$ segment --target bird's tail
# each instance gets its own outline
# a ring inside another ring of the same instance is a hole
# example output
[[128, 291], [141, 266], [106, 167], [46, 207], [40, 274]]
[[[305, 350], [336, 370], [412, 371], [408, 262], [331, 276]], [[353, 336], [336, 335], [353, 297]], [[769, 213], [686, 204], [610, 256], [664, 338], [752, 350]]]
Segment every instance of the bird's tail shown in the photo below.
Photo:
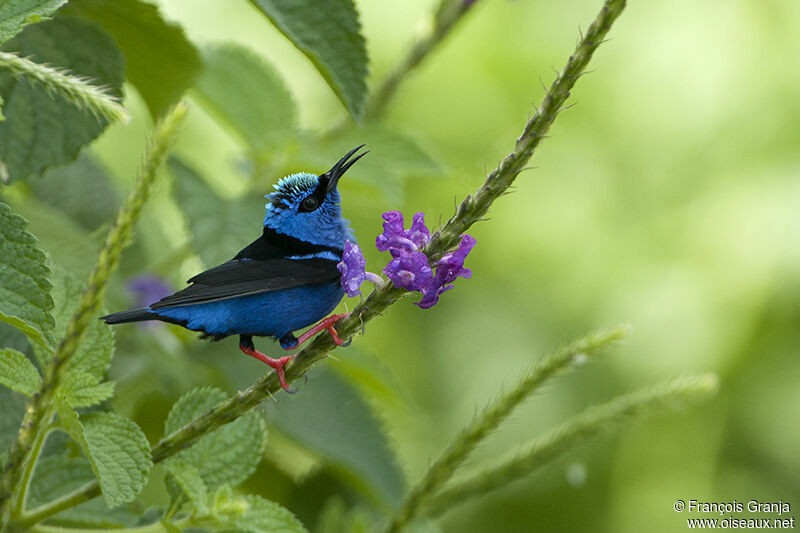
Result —
[[159, 319], [159, 316], [145, 308], [141, 308], [132, 310], [114, 313], [99, 318], [109, 324], [116, 324], [120, 323], [144, 321], [150, 320]]

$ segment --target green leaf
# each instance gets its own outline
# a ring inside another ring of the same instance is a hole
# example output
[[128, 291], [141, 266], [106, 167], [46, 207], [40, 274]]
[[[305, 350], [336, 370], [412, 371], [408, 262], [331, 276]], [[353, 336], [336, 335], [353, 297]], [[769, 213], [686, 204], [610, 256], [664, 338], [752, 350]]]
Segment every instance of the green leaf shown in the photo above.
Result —
[[28, 180], [28, 185], [40, 203], [48, 208], [49, 214], [55, 209], [66, 215], [84, 228], [94, 230], [102, 224], [111, 220], [115, 217], [120, 205], [119, 196], [106, 171], [93, 157], [83, 152], [76, 161], [66, 166], [50, 169], [40, 178]]
[[57, 395], [55, 402], [60, 427], [77, 443], [78, 443], [85, 452], [87, 448], [86, 441], [84, 437], [83, 428], [77, 413], [66, 401], [63, 396]]
[[[266, 438], [266, 431], [260, 414], [256, 411], [251, 411], [233, 422], [220, 428], [198, 440], [192, 447], [177, 454], [176, 458], [193, 466], [198, 470], [207, 488], [212, 490], [226, 484], [236, 485], [247, 479], [255, 470], [260, 461]], [[165, 424], [165, 435], [172, 433], [228, 398], [222, 390], [209, 387], [200, 387], [185, 394], [173, 405]]]
[[[251, 195], [241, 199], [222, 199], [201, 179], [195, 171], [175, 158], [170, 158], [169, 167], [175, 179], [175, 194], [178, 204], [186, 215], [192, 235], [192, 246], [208, 266], [217, 265], [231, 258], [243, 247], [242, 243], [248, 242], [261, 231], [259, 221], [263, 219], [265, 199], [256, 195]], [[225, 240], [220, 240], [219, 235], [225, 235]]]
[[33, 508], [46, 503], [64, 495], [96, 478], [88, 460], [82, 457], [73, 458], [60, 454], [41, 458], [37, 463], [29, 492], [29, 507]]
[[60, 524], [77, 528], [97, 528], [114, 529], [133, 526], [139, 524], [139, 517], [141, 512], [135, 502], [118, 506], [111, 509], [103, 499], [94, 499], [77, 506], [58, 513], [55, 517]]
[[49, 270], [46, 265], [44, 253], [37, 247], [35, 237], [27, 231], [25, 220], [13, 213], [7, 205], [0, 202], [0, 320], [16, 327], [25, 333], [33, 343], [49, 347], [52, 343], [51, 331], [54, 325], [54, 320], [51, 314], [53, 301], [50, 295], [51, 285], [47, 278]]
[[41, 378], [37, 370], [33, 364], [24, 354], [12, 349], [4, 349], [0, 351], [0, 383], [15, 391], [19, 392], [31, 398], [38, 389], [41, 382]]
[[[28, 508], [34, 508], [59, 498], [95, 479], [95, 475], [88, 460], [82, 457], [75, 458], [61, 454], [41, 458], [37, 463], [28, 495]], [[74, 508], [68, 509], [57, 514], [56, 518], [60, 524], [109, 528], [131, 526], [136, 522], [137, 516], [130, 508], [123, 506], [110, 510], [102, 500], [92, 500]]]
[[183, 460], [178, 459], [170, 461], [167, 466], [176, 484], [186, 495], [193, 506], [196, 515], [201, 516], [205, 516], [209, 514], [208, 501], [208, 491], [199, 470], [190, 464]]
[[145, 485], [152, 464], [149, 444], [142, 430], [132, 421], [113, 413], [99, 413], [88, 416], [83, 424], [83, 436], [86, 442], [88, 455], [98, 479], [107, 505], [111, 507], [133, 500]]
[[211, 519], [214, 523], [213, 527], [227, 532], [278, 533], [303, 533], [307, 531], [290, 511], [275, 503], [255, 495], [239, 496], [234, 494], [228, 485], [224, 485], [216, 491], [211, 512]]
[[66, 374], [58, 391], [64, 396], [67, 403], [74, 408], [94, 406], [112, 397], [115, 389], [115, 382], [109, 382], [98, 383], [98, 376], [81, 371], [71, 371]]
[[351, 386], [330, 372], [322, 371], [310, 380], [311, 386], [305, 387], [300, 395], [285, 398], [278, 406], [267, 406], [268, 412], [273, 415], [272, 424], [282, 433], [320, 454], [330, 466], [343, 473], [354, 485], [386, 502], [393, 504], [399, 502], [404, 492], [404, 480], [380, 424], [369, 407]]
[[39, 21], [44, 16], [49, 15], [68, 0], [7, 0], [0, 3], [0, 43], [2, 43], [20, 32], [26, 24]]
[[211, 512], [213, 519], [217, 522], [217, 526], [221, 528], [225, 528], [234, 524], [249, 508], [249, 504], [243, 496], [234, 495], [230, 485], [223, 485], [214, 494], [212, 511]]
[[[112, 328], [101, 320], [92, 320], [84, 332], [74, 356], [68, 363], [66, 368], [68, 372], [80, 372], [93, 376], [96, 383], [103, 377], [110, 364], [114, 351], [114, 341]], [[77, 310], [77, 306], [85, 286], [73, 276], [57, 268], [53, 276], [53, 290], [55, 325], [53, 332], [57, 338], [63, 337], [69, 323]], [[33, 349], [42, 368], [48, 363], [51, 356], [49, 352], [35, 348]]]
[[147, 105], [152, 117], [156, 118], [180, 98], [184, 91], [191, 86], [202, 68], [202, 64], [199, 53], [188, 39], [180, 26], [164, 21], [157, 6], [140, 0], [71, 0], [62, 12], [87, 18], [99, 22], [114, 39], [126, 57], [126, 77], [137, 89]]
[[80, 279], [87, 278], [94, 265], [101, 246], [99, 241], [61, 212], [41, 203], [33, 197], [29, 197], [23, 200], [15, 202], [13, 206], [16, 212], [26, 219], [29, 223], [29, 230], [39, 237], [40, 247], [45, 251], [50, 259], [49, 266], [57, 265]]
[[233, 522], [237, 531], [243, 531], [255, 533], [269, 532], [274, 533], [306, 533], [306, 529], [291, 512], [278, 504], [256, 495], [248, 495], [244, 497], [248, 505], [247, 511]]
[[[0, 450], [8, 450], [16, 440], [26, 407], [26, 401], [22, 395], [0, 386], [0, 389], [0, 424]], [[0, 464], [5, 464], [5, 462], [0, 462]]]
[[[0, 73], [0, 94], [5, 100], [4, 112], [7, 120], [0, 122], [0, 159], [5, 165], [8, 182], [42, 174], [46, 168], [73, 161], [82, 147], [96, 138], [108, 124], [106, 120], [97, 118], [77, 107], [58, 94], [49, 94], [45, 88], [25, 78], [18, 80], [7, 73]], [[21, 34], [3, 45], [4, 50], [17, 52], [22, 56], [30, 56], [36, 61], [68, 69], [74, 74], [92, 78], [95, 85], [106, 85], [114, 95], [120, 95], [124, 74], [124, 58], [111, 37], [97, 23], [60, 15], [51, 21], [27, 27]]]
[[133, 500], [145, 485], [152, 465], [149, 444], [144, 434], [137, 424], [130, 420], [114, 413], [98, 413], [89, 415], [82, 423], [74, 409], [70, 407], [63, 395], [58, 394], [55, 401], [61, 427], [80, 445], [90, 462], [95, 475], [99, 481], [106, 504], [111, 508]]
[[203, 51], [205, 69], [195, 85], [195, 90], [199, 103], [220, 121], [241, 136], [248, 145], [251, 151], [258, 152], [273, 145], [288, 133], [297, 129], [297, 112], [295, 104], [281, 77], [272, 66], [247, 48], [233, 44], [227, 43], [205, 47]]
[[4, 101], [2, 97], [0, 95], [0, 121], [1, 121], [5, 120], [5, 116], [3, 115], [2, 108]]
[[6, 323], [0, 321], [0, 346], [7, 348], [11, 348], [27, 354], [31, 352], [30, 346], [31, 346], [26, 336], [21, 331]]
[[323, 2], [312, 0], [252, 0], [253, 4], [260, 9], [293, 44], [309, 58], [357, 123], [362, 118], [367, 89], [368, 60], [365, 41], [360, 32], [361, 28], [357, 11], [352, 0], [331, 0]]

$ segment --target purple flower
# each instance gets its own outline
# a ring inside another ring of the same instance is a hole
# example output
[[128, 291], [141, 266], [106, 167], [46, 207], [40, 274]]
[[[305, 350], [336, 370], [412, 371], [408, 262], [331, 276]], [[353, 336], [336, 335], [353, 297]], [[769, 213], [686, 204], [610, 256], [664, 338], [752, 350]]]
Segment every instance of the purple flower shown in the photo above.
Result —
[[[415, 304], [422, 308], [429, 308], [437, 303], [440, 295], [453, 287], [453, 282], [459, 277], [470, 278], [472, 273], [470, 269], [464, 268], [464, 261], [477, 242], [471, 235], [463, 235], [458, 247], [455, 251], [446, 254], [434, 265], [435, 269], [431, 266], [428, 258], [421, 250], [431, 241], [431, 234], [424, 221], [424, 213], [418, 212], [414, 214], [410, 228], [405, 230], [403, 214], [398, 211], [390, 211], [383, 214], [383, 231], [376, 239], [376, 246], [379, 251], [389, 251], [393, 258], [382, 271], [399, 288], [422, 293], [423, 298]], [[359, 286], [366, 279], [383, 286], [383, 279], [377, 275], [364, 270], [366, 262], [357, 245], [351, 245], [348, 240], [345, 246], [343, 260], [337, 267], [342, 275], [342, 284], [349, 297], [360, 293]]]
[[437, 284], [444, 285], [451, 283], [458, 277], [471, 278], [472, 270], [462, 267], [467, 256], [476, 243], [476, 239], [469, 234], [463, 235], [458, 248], [453, 252], [446, 254], [437, 262], [436, 279]]
[[383, 233], [376, 238], [376, 246], [379, 251], [389, 251], [393, 257], [397, 258], [404, 254], [414, 252], [429, 242], [430, 238], [430, 233], [424, 222], [424, 213], [419, 212], [414, 215], [410, 230], [405, 230], [403, 215], [398, 211], [390, 211], [381, 215], [385, 221], [383, 225]]
[[424, 213], [418, 212], [413, 215], [412, 224], [408, 233], [408, 238], [419, 248], [424, 247], [430, 240], [430, 232], [424, 221]]
[[453, 284], [445, 287], [441, 286], [437, 286], [434, 284], [430, 284], [432, 285], [423, 291], [423, 298], [419, 302], [415, 302], [416, 305], [423, 309], [427, 309], [438, 303], [439, 297], [442, 293], [454, 287]]
[[143, 274], [131, 279], [127, 282], [127, 289], [133, 294], [137, 307], [144, 307], [156, 302], [169, 295], [173, 292], [172, 288], [161, 278], [152, 274]]
[[440, 295], [453, 287], [452, 283], [459, 277], [470, 278], [472, 273], [470, 269], [464, 268], [463, 264], [467, 256], [476, 243], [476, 240], [471, 236], [467, 234], [462, 236], [458, 249], [453, 252], [444, 255], [436, 264], [436, 272], [434, 278], [430, 284], [422, 290], [423, 299], [415, 304], [421, 308], [426, 309], [431, 307], [437, 303]]
[[341, 283], [348, 297], [353, 297], [361, 294], [360, 287], [365, 280], [369, 280], [379, 286], [383, 286], [385, 282], [379, 275], [365, 270], [366, 261], [358, 245], [347, 240], [345, 244], [341, 262], [337, 264], [337, 268], [341, 274]]
[[341, 282], [346, 293], [350, 298], [361, 294], [360, 286], [366, 278], [365, 271], [366, 259], [364, 258], [359, 246], [347, 240], [344, 247], [344, 251], [342, 257], [342, 262], [338, 263], [337, 268], [341, 274]]
[[396, 286], [411, 291], [424, 291], [433, 281], [433, 271], [429, 265], [427, 256], [421, 252], [411, 252], [394, 259], [382, 270]]

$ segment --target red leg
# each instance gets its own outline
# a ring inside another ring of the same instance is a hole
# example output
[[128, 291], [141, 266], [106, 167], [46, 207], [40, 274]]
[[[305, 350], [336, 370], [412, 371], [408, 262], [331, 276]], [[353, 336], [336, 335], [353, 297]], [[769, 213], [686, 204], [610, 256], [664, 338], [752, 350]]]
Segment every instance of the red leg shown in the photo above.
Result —
[[275, 370], [279, 378], [281, 387], [289, 393], [297, 392], [289, 388], [285, 378], [284, 367], [294, 356], [294, 355], [285, 356], [277, 359], [272, 358], [256, 350], [254, 346], [248, 346], [244, 344], [240, 344], [240, 348], [244, 353], [257, 359], [267, 364]]
[[334, 314], [324, 319], [304, 333], [298, 338], [296, 344], [284, 349], [293, 349], [298, 347], [304, 342], [318, 333], [323, 330], [327, 330], [330, 334], [337, 347], [345, 343], [339, 336], [334, 327], [335, 323], [343, 318], [347, 317], [349, 313], [345, 314]]

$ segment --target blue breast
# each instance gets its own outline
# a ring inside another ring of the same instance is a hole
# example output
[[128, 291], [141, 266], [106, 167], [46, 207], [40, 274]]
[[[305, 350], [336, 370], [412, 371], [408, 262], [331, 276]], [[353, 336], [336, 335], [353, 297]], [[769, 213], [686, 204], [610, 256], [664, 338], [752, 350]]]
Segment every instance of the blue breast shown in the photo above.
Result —
[[323, 285], [304, 286], [272, 292], [205, 303], [163, 308], [151, 311], [160, 316], [186, 323], [185, 327], [192, 330], [205, 332], [211, 335], [240, 335], [271, 336], [279, 339], [286, 334], [313, 324], [325, 317], [336, 307], [345, 293], [340, 284], [337, 282]]

